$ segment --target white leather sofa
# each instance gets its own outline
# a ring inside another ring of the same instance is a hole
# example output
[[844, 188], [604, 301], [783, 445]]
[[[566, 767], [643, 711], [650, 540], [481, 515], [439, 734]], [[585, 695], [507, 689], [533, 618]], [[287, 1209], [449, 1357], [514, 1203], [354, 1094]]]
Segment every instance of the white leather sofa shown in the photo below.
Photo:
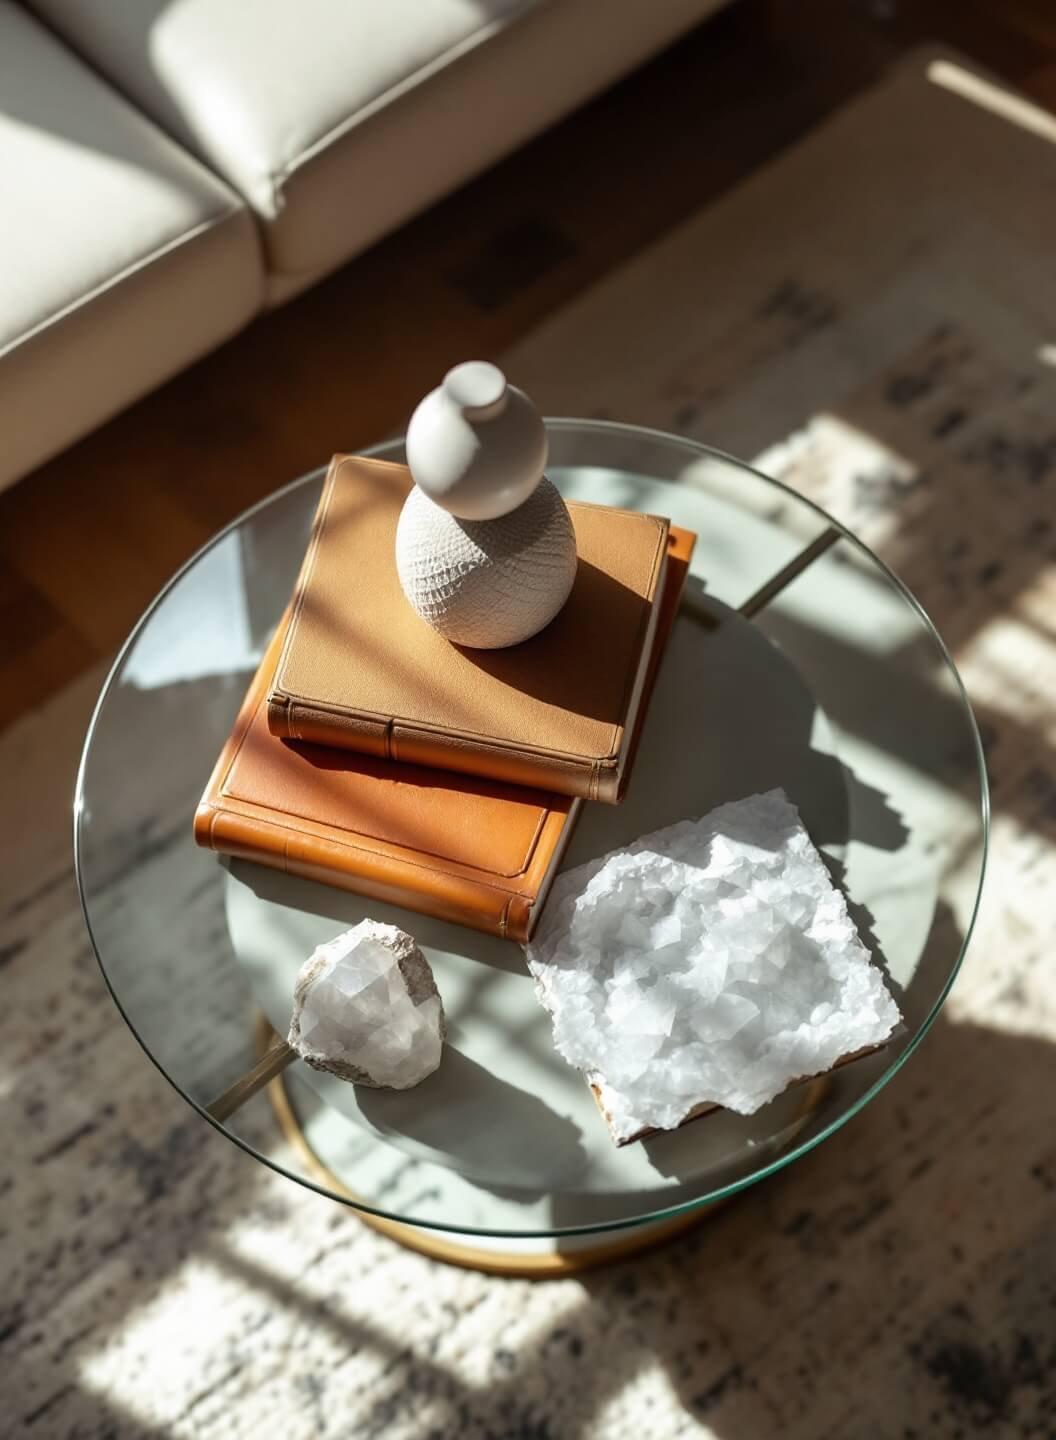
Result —
[[259, 309], [288, 299], [672, 41], [723, 0], [28, 0], [0, 0], [0, 483], [17, 478], [243, 326]]

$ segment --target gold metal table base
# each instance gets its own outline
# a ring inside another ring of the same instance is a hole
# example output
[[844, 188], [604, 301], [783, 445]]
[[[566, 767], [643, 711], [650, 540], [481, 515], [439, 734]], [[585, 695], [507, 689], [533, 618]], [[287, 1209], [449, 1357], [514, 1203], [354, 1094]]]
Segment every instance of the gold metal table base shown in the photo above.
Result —
[[[539, 1279], [566, 1276], [627, 1258], [677, 1238], [706, 1220], [725, 1204], [724, 1200], [703, 1204], [667, 1220], [642, 1222], [611, 1231], [554, 1237], [552, 1249], [534, 1252], [503, 1247], [499, 1237], [495, 1246], [474, 1245], [447, 1232], [385, 1218], [360, 1208], [361, 1200], [315, 1153], [305, 1134], [288, 1095], [285, 1074], [280, 1072], [267, 1085], [267, 1095], [283, 1137], [300, 1157], [310, 1175], [332, 1193], [348, 1200], [358, 1210], [359, 1220], [398, 1243], [438, 1261], [501, 1276]], [[803, 1122], [812, 1113], [830, 1086], [829, 1077], [820, 1077], [803, 1086], [804, 1101]], [[273, 1052], [278, 1037], [265, 1017], [258, 1014], [255, 1037], [258, 1056]]]
[[[430, 1228], [395, 1221], [359, 1210], [360, 1221], [410, 1249], [446, 1263], [503, 1276], [529, 1278], [554, 1278], [577, 1273], [589, 1268], [623, 1259], [668, 1241], [696, 1226], [719, 1207], [717, 1202], [661, 1222], [646, 1222], [614, 1232], [570, 1237], [563, 1251], [561, 1237], [555, 1237], [553, 1250], [531, 1253], [496, 1248], [476, 1246]], [[283, 1075], [276, 1076], [267, 1087], [268, 1097], [285, 1140], [295, 1149], [310, 1174], [328, 1189], [356, 1204], [358, 1198], [314, 1152], [306, 1137], [290, 1101]]]

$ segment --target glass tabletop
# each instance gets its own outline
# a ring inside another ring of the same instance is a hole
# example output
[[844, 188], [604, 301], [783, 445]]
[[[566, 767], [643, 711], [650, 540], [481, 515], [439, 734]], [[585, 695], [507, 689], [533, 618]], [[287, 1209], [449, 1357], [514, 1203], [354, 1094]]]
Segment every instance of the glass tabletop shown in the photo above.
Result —
[[[523, 1237], [587, 1233], [688, 1212], [757, 1180], [817, 1145], [870, 1100], [916, 1048], [943, 1003], [969, 941], [983, 876], [988, 819], [986, 777], [977, 728], [954, 666], [922, 608], [875, 556], [812, 504], [740, 462], [678, 437], [603, 422], [549, 420], [550, 476], [566, 496], [662, 514], [698, 535], [690, 577], [656, 686], [624, 805], [586, 805], [563, 864], [576, 866], [649, 830], [779, 785], [799, 807], [902, 1011], [904, 1026], [882, 1051], [787, 1092], [750, 1118], [721, 1112], [617, 1150], [582, 1078], [556, 1056], [519, 946], [197, 848], [191, 835], [194, 809], [298, 574], [325, 472], [320, 469], [276, 493], [227, 527], [183, 568], [138, 622], [104, 686], [85, 743], [75, 801], [75, 860], [86, 920], [107, 984], [145, 1051], [202, 1116], [217, 1095], [252, 1068], [268, 1035], [287, 1029], [293, 975], [313, 948], [367, 915], [395, 921], [418, 938], [435, 969], [448, 1016], [449, 1040], [441, 1070], [410, 1092], [366, 1091], [293, 1063], [273, 1097], [283, 1128], [261, 1094], [218, 1126], [267, 1165], [373, 1215], [465, 1235]], [[401, 441], [370, 453], [402, 461]]]

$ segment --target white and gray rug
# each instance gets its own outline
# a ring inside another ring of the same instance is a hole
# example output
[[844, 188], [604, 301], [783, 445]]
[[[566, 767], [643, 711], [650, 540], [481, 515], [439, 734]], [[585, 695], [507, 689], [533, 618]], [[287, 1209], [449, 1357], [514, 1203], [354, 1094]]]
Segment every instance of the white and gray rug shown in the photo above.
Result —
[[[1049, 950], [1056, 917], [1056, 309], [1051, 238], [1056, 231], [1056, 125], [918, 54], [805, 142], [558, 316], [508, 357], [509, 371], [553, 412], [606, 414], [688, 433], [759, 462], [834, 510], [904, 574], [954, 648], [985, 731], [993, 771], [995, 818], [988, 896], [972, 950], [946, 1010], [919, 1053], [866, 1111], [823, 1147], [671, 1247], [583, 1278], [537, 1283], [494, 1279], [428, 1262], [362, 1227], [351, 1214], [275, 1176], [204, 1125], [148, 1063], [123, 1025], [98, 975], [73, 888], [68, 819], [76, 755], [100, 676], [92, 676], [0, 738], [3, 797], [0, 1060], [5, 1146], [0, 1178], [0, 1434], [58, 1437], [385, 1436], [400, 1440], [562, 1440], [566, 1437], [867, 1437], [1052, 1436], [1055, 1425], [1056, 990]], [[270, 1135], [268, 1110], [257, 1100], [261, 1143]]]

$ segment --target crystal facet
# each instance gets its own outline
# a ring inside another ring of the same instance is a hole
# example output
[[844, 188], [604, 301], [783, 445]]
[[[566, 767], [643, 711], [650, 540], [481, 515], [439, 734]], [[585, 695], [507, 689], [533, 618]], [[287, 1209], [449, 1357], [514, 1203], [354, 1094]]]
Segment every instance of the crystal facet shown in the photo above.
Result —
[[314, 951], [297, 976], [288, 1042], [309, 1065], [353, 1082], [379, 1088], [408, 1089], [438, 1069], [446, 1028], [443, 1006], [429, 964], [411, 936], [394, 926], [365, 920]]
[[672, 825], [559, 877], [526, 957], [541, 1000], [552, 1017], [556, 1049], [594, 1085], [616, 1141], [622, 1143], [650, 1129], [674, 1129], [698, 1107], [712, 1104], [750, 1115], [796, 1080], [822, 1073], [843, 1058], [886, 1041], [900, 1020], [899, 1013], [798, 813], [782, 790], [719, 806], [704, 818]]

